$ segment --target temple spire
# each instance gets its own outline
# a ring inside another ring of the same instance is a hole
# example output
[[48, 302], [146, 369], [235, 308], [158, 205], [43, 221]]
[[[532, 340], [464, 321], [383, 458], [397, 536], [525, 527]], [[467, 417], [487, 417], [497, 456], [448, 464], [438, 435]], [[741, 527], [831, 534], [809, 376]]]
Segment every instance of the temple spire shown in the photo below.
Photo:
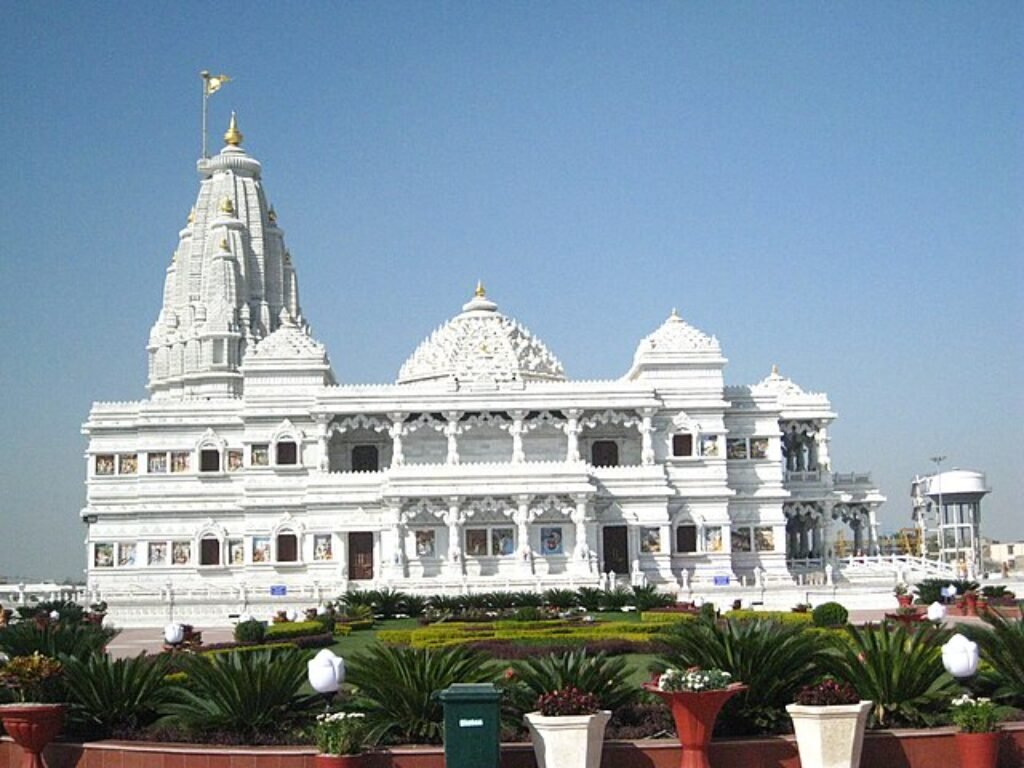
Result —
[[232, 111], [228, 129], [224, 135], [224, 139], [227, 145], [234, 146], [240, 146], [244, 138], [237, 125], [236, 113]]

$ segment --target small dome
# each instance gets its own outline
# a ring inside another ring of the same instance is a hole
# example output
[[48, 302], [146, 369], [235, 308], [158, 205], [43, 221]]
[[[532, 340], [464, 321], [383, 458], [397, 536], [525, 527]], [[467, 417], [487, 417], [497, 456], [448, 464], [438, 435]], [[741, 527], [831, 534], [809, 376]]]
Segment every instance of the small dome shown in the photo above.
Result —
[[478, 285], [474, 297], [463, 306], [463, 311], [431, 334], [403, 364], [398, 377], [399, 385], [435, 381], [453, 381], [458, 385], [474, 383], [489, 387], [515, 385], [530, 381], [565, 381], [565, 375], [561, 364], [542, 342], [516, 321], [498, 312], [496, 304], [487, 298], [482, 285]]
[[286, 310], [282, 310], [280, 318], [281, 323], [279, 327], [254, 346], [247, 354], [246, 359], [263, 361], [280, 360], [314, 360], [318, 362], [328, 362], [325, 346], [308, 335], [308, 329], [299, 326]]
[[675, 355], [697, 352], [712, 352], [720, 355], [720, 345], [716, 338], [708, 335], [687, 323], [673, 310], [668, 319], [657, 329], [642, 340], [638, 346], [634, 358], [635, 363], [650, 356]]
[[782, 396], [805, 396], [807, 393], [798, 385], [789, 378], [784, 376], [780, 373], [777, 365], [773, 365], [770, 374], [753, 387], [754, 391], [760, 393], [770, 393]]

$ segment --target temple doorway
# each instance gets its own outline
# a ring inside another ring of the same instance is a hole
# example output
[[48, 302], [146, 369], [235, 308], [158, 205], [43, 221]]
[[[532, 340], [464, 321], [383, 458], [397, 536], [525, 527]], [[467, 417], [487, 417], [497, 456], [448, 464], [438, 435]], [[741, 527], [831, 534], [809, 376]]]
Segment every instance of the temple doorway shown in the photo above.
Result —
[[348, 537], [348, 567], [350, 580], [372, 580], [374, 576], [373, 571], [373, 532], [349, 532]]
[[628, 574], [629, 568], [627, 526], [605, 526], [603, 530], [603, 548], [602, 569], [604, 573], [613, 572], [620, 574]]

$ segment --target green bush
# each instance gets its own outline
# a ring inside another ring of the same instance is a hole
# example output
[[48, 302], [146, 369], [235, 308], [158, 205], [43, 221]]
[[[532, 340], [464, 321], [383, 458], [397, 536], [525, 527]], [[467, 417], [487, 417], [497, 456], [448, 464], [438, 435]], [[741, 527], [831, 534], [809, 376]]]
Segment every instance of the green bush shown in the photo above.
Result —
[[798, 613], [790, 611], [759, 611], [742, 609], [744, 610], [731, 610], [723, 614], [723, 618], [734, 621], [774, 621], [784, 624], [791, 624], [809, 627], [813, 622], [812, 613]]
[[564, 612], [578, 605], [579, 596], [576, 590], [564, 589], [548, 589], [542, 595], [543, 604]]
[[233, 635], [236, 642], [249, 643], [261, 643], [264, 639], [267, 633], [267, 625], [263, 622], [255, 619], [252, 619], [236, 624]]
[[980, 627], [967, 625], [963, 627], [965, 633], [979, 645], [982, 657], [986, 663], [982, 671], [982, 677], [992, 690], [994, 698], [1009, 705], [1024, 709], [1024, 618], [1008, 619], [990, 610], [983, 618], [988, 627]]
[[533, 709], [538, 697], [543, 694], [570, 687], [597, 696], [601, 709], [615, 710], [633, 701], [639, 695], [639, 690], [630, 680], [632, 671], [623, 657], [609, 657], [602, 653], [588, 654], [585, 649], [568, 653], [546, 655], [513, 662], [512, 674], [506, 685], [509, 696], [509, 707], [515, 721], [519, 721], [524, 713]]
[[529, 619], [525, 621], [506, 620], [491, 622], [446, 622], [413, 629], [401, 630], [381, 630], [376, 637], [383, 643], [429, 649], [462, 645], [485, 640], [503, 640], [524, 643], [550, 643], [553, 639], [560, 642], [583, 643], [589, 640], [608, 639], [620, 639], [641, 642], [651, 640], [661, 631], [663, 624], [651, 622], [594, 622], [551, 620], [538, 621]]
[[917, 602], [926, 605], [943, 600], [941, 590], [951, 584], [957, 588], [957, 594], [962, 595], [968, 591], [977, 591], [979, 587], [979, 582], [968, 580], [930, 578], [918, 582], [913, 589], [917, 595]]
[[663, 638], [673, 651], [658, 659], [663, 666], [684, 669], [695, 666], [729, 672], [734, 681], [745, 683], [749, 689], [731, 699], [718, 722], [717, 732], [730, 735], [742, 735], [779, 731], [787, 721], [785, 706], [793, 701], [797, 691], [817, 678], [820, 673], [817, 661], [821, 652], [819, 639], [799, 625], [767, 621], [725, 621], [720, 622], [694, 621], [677, 624], [665, 632]]
[[353, 707], [366, 713], [370, 741], [398, 743], [441, 743], [443, 707], [433, 693], [447, 688], [454, 683], [481, 683], [497, 681], [497, 668], [485, 654], [462, 648], [431, 650], [389, 647], [377, 644], [347, 659], [347, 679], [355, 688]]
[[33, 621], [24, 621], [16, 624], [0, 627], [0, 650], [9, 656], [29, 656], [37, 652], [44, 656], [55, 658], [66, 655], [82, 658], [95, 654], [102, 654], [109, 643], [119, 634], [121, 630], [88, 623], [49, 622], [40, 627]]
[[319, 697], [302, 692], [306, 682], [308, 652], [285, 648], [272, 650], [265, 648], [245, 653], [236, 651], [218, 654], [202, 654], [184, 657], [184, 671], [188, 678], [185, 686], [173, 688], [172, 699], [165, 708], [179, 725], [192, 732], [229, 731], [250, 740], [263, 733], [284, 733], [307, 716], [310, 709], [320, 705]]
[[846, 608], [842, 605], [836, 602], [826, 602], [813, 609], [812, 614], [813, 622], [816, 627], [834, 628], [843, 626], [847, 623], [849, 614]]
[[325, 633], [324, 625], [318, 621], [303, 621], [301, 622], [285, 622], [273, 624], [266, 628], [265, 639], [270, 642], [293, 638], [306, 637]]
[[58, 599], [56, 600], [48, 600], [17, 607], [18, 616], [23, 620], [29, 620], [42, 613], [48, 615], [55, 610], [59, 615], [59, 621], [63, 623], [80, 623], [84, 617], [84, 609], [75, 602]]
[[589, 612], [597, 612], [602, 606], [602, 599], [604, 592], [599, 589], [591, 587], [580, 587], [577, 591], [577, 604]]
[[70, 708], [69, 718], [75, 726], [86, 729], [90, 736], [107, 737], [121, 729], [137, 729], [149, 725], [163, 714], [163, 710], [173, 695], [168, 679], [170, 657], [165, 654], [154, 656], [141, 655], [128, 659], [113, 659], [107, 655], [98, 654], [81, 658], [64, 656], [64, 680]]
[[881, 727], [900, 725], [918, 726], [934, 724], [942, 718], [952, 699], [960, 690], [959, 686], [945, 669], [941, 657], [941, 646], [950, 636], [950, 631], [924, 624], [911, 633], [903, 626], [870, 626], [862, 628], [848, 625], [846, 642], [836, 644], [827, 650], [821, 664], [827, 672], [855, 687], [863, 700], [872, 700], [875, 725]]
[[675, 604], [676, 601], [675, 596], [661, 591], [655, 585], [648, 585], [646, 586], [634, 586], [632, 590], [633, 595], [632, 604], [636, 606], [637, 610], [642, 612], [656, 608], [667, 607]]

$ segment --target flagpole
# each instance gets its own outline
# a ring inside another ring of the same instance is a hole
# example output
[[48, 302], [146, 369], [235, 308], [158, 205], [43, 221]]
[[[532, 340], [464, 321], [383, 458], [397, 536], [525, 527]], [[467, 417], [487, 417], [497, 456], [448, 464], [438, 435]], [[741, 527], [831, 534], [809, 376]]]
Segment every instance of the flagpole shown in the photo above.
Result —
[[202, 111], [202, 153], [201, 158], [206, 159], [208, 155], [207, 152], [207, 116], [208, 88], [208, 82], [210, 75], [209, 71], [204, 70], [200, 73], [203, 82]]

